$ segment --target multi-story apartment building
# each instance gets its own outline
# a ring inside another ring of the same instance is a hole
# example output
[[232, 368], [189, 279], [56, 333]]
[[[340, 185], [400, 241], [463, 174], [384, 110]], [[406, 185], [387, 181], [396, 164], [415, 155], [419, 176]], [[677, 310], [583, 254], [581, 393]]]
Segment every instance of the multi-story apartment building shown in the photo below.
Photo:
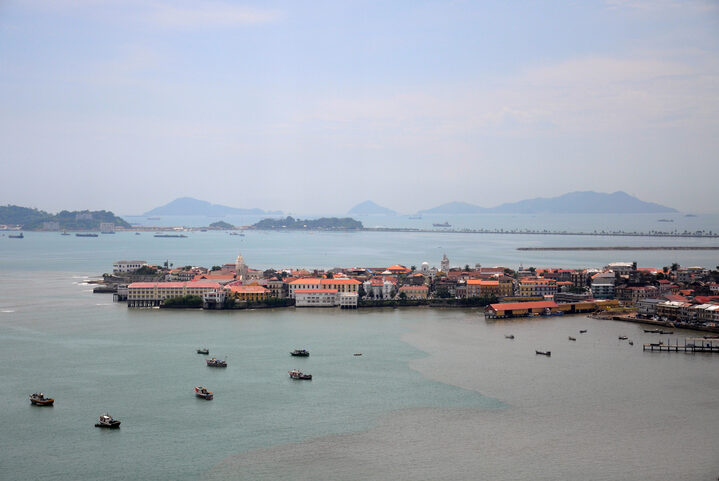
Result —
[[522, 279], [519, 283], [519, 288], [518, 293], [520, 297], [535, 297], [552, 296], [557, 293], [557, 282], [553, 279]]
[[147, 307], [158, 306], [166, 299], [171, 298], [182, 297], [190, 295], [202, 297], [204, 293], [221, 288], [220, 284], [215, 282], [136, 282], [127, 286], [128, 294], [127, 293], [128, 307]]

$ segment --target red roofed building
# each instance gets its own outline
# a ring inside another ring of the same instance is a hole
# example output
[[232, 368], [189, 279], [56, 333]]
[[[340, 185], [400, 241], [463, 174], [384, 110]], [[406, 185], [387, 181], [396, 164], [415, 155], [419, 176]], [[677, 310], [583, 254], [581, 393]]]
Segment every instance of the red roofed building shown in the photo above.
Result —
[[216, 282], [138, 282], [128, 285], [128, 307], [148, 307], [159, 306], [165, 299], [189, 296], [196, 296], [201, 297], [204, 293], [221, 288], [220, 284]]
[[404, 293], [407, 299], [427, 299], [428, 295], [428, 287], [424, 285], [418, 286], [405, 285], [405, 286], [400, 287], [399, 292], [400, 294]]
[[553, 312], [558, 306], [554, 301], [539, 301], [537, 302], [517, 302], [492, 304], [485, 309], [485, 316], [491, 318], [514, 317], [519, 317], [533, 315], [541, 315], [549, 312]]
[[259, 285], [231, 285], [228, 289], [233, 297], [238, 300], [255, 302], [266, 300], [269, 296], [270, 290]]
[[491, 280], [471, 279], [466, 281], [466, 297], [488, 297], [492, 296], [499, 297], [507, 297], [513, 295], [513, 283], [510, 278], [505, 277], [497, 280]]
[[391, 272], [393, 274], [406, 274], [412, 271], [411, 270], [411, 269], [401, 265], [393, 265], [395, 266], [388, 267], [387, 270]]
[[313, 290], [324, 289], [334, 289], [340, 293], [352, 293], [357, 294], [360, 282], [354, 279], [342, 278], [335, 279], [317, 278], [299, 278], [288, 283], [289, 287], [289, 295], [291, 298], [295, 298], [295, 290], [300, 289], [306, 290], [309, 289]]

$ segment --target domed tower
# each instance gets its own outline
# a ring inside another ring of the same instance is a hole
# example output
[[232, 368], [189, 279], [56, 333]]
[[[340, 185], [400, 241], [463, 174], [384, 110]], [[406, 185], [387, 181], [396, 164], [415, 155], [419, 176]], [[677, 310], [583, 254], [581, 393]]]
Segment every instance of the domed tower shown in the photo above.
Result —
[[448, 258], [445, 253], [441, 261], [440, 267], [442, 271], [446, 273], [449, 272], [450, 267], [450, 263]]
[[244, 280], [247, 278], [248, 268], [244, 261], [244, 260], [241, 254], [239, 254], [236, 259], [235, 267], [237, 278]]

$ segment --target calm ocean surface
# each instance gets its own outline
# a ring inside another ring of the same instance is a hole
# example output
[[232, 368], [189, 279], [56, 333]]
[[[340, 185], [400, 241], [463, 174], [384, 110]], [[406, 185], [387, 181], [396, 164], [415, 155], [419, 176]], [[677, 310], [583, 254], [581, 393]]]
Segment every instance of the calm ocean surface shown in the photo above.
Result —
[[[93, 294], [85, 279], [111, 269], [113, 260], [126, 259], [209, 265], [232, 261], [239, 251], [251, 267], [326, 267], [356, 265], [418, 264], [425, 260], [436, 265], [445, 251], [454, 264], [600, 266], [615, 260], [635, 260], [645, 266], [719, 264], [715, 253], [675, 252], [525, 253], [518, 259], [516, 247], [530, 245], [623, 245], [716, 244], [710, 240], [389, 233], [247, 233], [246, 238], [218, 232], [194, 233], [185, 239], [163, 239], [126, 233], [89, 238], [30, 232], [23, 241], [0, 237], [0, 358], [2, 362], [0, 400], [0, 464], [3, 479], [115, 480], [248, 479], [366, 479], [631, 480], [650, 479], [715, 480], [719, 472], [719, 356], [643, 353], [640, 344], [657, 339], [633, 324], [591, 320], [580, 316], [488, 323], [476, 310], [267, 310], [228, 312], [129, 310], [106, 295]], [[229, 362], [227, 370], [209, 369], [194, 349], [204, 345]], [[124, 421], [119, 431], [98, 430], [92, 426], [103, 410]], [[31, 408], [26, 395], [41, 390], [57, 399], [54, 408]], [[314, 374], [312, 382], [291, 382], [286, 372], [295, 367]], [[200, 383], [216, 393], [212, 402], [195, 399], [191, 389]], [[309, 348], [310, 359], [290, 358], [289, 350]], [[551, 349], [552, 358], [536, 357], [534, 349]], [[633, 348], [616, 338], [627, 334], [635, 343]]]

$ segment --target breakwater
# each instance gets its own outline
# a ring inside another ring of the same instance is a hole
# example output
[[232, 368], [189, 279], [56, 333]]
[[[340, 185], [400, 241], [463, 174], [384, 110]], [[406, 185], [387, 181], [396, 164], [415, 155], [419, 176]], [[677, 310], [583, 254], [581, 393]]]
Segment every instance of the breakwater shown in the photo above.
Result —
[[587, 246], [585, 247], [575, 246], [573, 247], [520, 247], [516, 250], [523, 251], [639, 251], [643, 250], [652, 251], [681, 251], [702, 250], [706, 251], [715, 250], [719, 250], [719, 246]]
[[674, 238], [719, 238], [719, 234], [712, 231], [681, 232], [663, 232], [659, 231], [643, 232], [610, 231], [588, 232], [575, 232], [561, 231], [518, 229], [514, 230], [494, 229], [453, 229], [449, 228], [433, 229], [409, 228], [374, 227], [365, 227], [360, 231], [369, 232], [399, 232], [422, 233], [441, 233], [464, 234], [497, 234], [520, 235], [551, 235], [574, 236], [620, 237], [649, 237], [653, 238], [657, 237]]

